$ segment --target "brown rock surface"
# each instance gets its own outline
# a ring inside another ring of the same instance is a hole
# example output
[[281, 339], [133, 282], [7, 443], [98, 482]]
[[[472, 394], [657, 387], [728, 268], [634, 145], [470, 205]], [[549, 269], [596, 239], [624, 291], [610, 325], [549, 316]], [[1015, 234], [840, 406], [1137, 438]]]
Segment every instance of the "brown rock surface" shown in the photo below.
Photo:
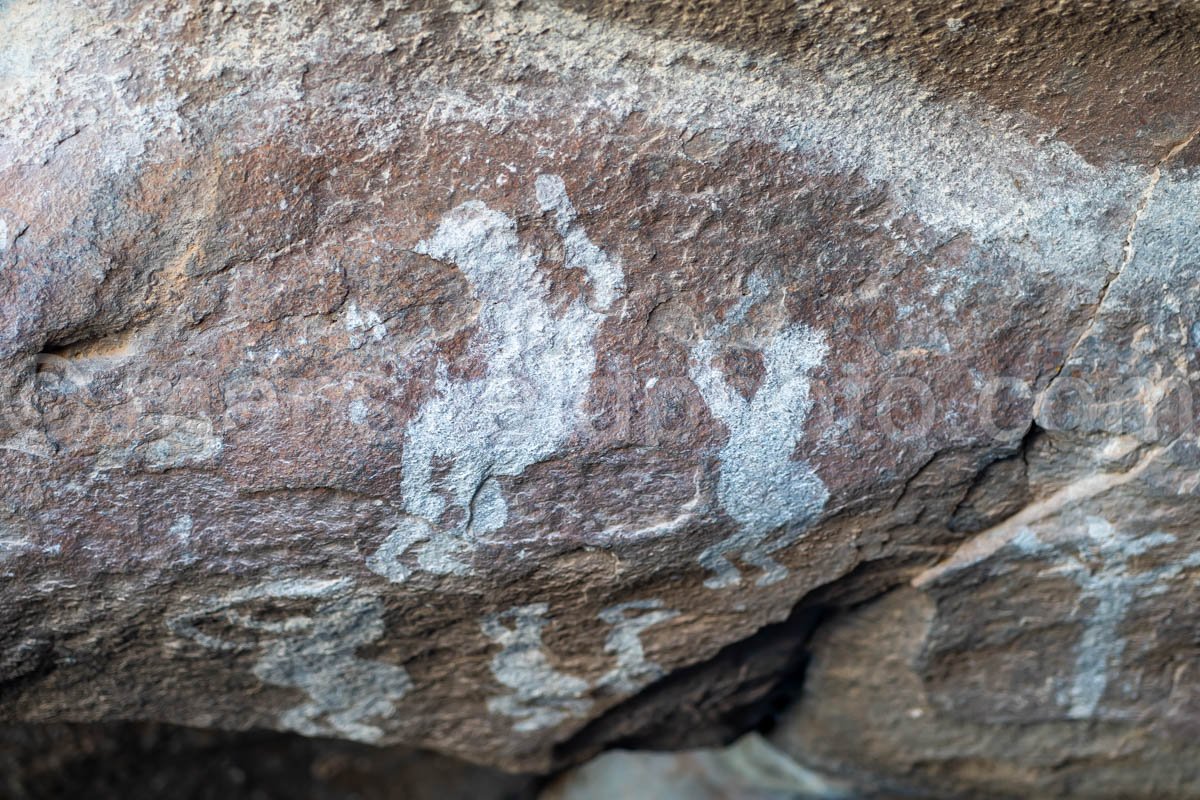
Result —
[[[4, 717], [16, 721], [158, 720], [212, 728], [264, 727], [383, 744], [419, 746], [510, 769], [546, 770], [619, 741], [698, 744], [696, 730], [721, 738], [781, 681], [810, 626], [786, 623], [787, 642], [755, 633], [815, 605], [858, 602], [915, 578], [932, 611], [915, 674], [937, 710], [976, 725], [1133, 725], [1154, 754], [1196, 723], [1194, 474], [1199, 461], [1192, 409], [1200, 277], [1195, 261], [1196, 8], [1192, 3], [752, 4], [563, 2], [197, 3], [83, 2], [52, 14], [32, 1], [0, 3], [0, 266], [0, 687]], [[731, 652], [748, 640], [782, 672], [746, 675]], [[687, 729], [650, 732], [681, 704], [696, 710]]]
[[[772, 737], [777, 746], [810, 768], [854, 785], [853, 796], [953, 798], [968, 796], [1003, 798], [1050, 797], [1111, 798], [1196, 797], [1198, 753], [1194, 738], [1162, 735], [1153, 719], [1115, 718], [1082, 719], [1058, 712], [1052, 699], [1042, 713], [1019, 715], [1020, 706], [1043, 700], [1029, 685], [1050, 675], [1070, 676], [1072, 664], [1055, 664], [1061, 659], [1071, 661], [1073, 640], [1064, 648], [1047, 644], [1036, 654], [1016, 648], [1004, 659], [989, 651], [959, 657], [974, 666], [981, 699], [974, 709], [948, 704], [946, 693], [930, 683], [922, 668], [922, 646], [938, 618], [934, 603], [917, 591], [904, 588], [827, 625], [813, 643], [817, 651], [808, 673], [804, 697], [781, 722]], [[998, 627], [988, 619], [976, 619], [976, 627]], [[1008, 685], [1000, 693], [981, 684]]]

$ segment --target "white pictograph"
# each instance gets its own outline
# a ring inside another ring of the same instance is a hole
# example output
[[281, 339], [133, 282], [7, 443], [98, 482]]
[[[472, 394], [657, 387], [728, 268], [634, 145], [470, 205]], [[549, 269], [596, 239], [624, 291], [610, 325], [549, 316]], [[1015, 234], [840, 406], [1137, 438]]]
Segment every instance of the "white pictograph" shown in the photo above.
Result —
[[770, 289], [762, 278], [753, 274], [749, 280], [750, 293], [693, 348], [690, 374], [713, 415], [728, 428], [728, 439], [719, 454], [718, 500], [739, 527], [734, 534], [702, 552], [700, 562], [711, 574], [704, 585], [715, 590], [739, 585], [742, 575], [729, 559], [736, 558], [761, 570], [757, 585], [767, 585], [783, 579], [788, 573], [771, 555], [795, 543], [824, 506], [829, 492], [809, 464], [794, 458], [797, 441], [812, 405], [809, 372], [822, 364], [828, 349], [823, 334], [801, 324], [792, 325], [775, 334], [761, 349], [766, 374], [754, 395], [746, 399], [731, 385], [715, 361], [721, 345], [755, 304], [764, 300]]
[[591, 691], [600, 690], [630, 696], [663, 675], [665, 671], [657, 664], [647, 660], [641, 636], [650, 627], [664, 623], [678, 616], [679, 612], [663, 608], [660, 600], [626, 602], [603, 610], [598, 617], [612, 627], [604, 645], [604, 652], [615, 660], [614, 668], [594, 683], [556, 670], [552, 665], [541, 634], [549, 621], [549, 607], [545, 602], [516, 607], [484, 618], [481, 626], [484, 634], [502, 647], [492, 660], [492, 670], [497, 680], [513, 692], [489, 699], [488, 711], [516, 719], [514, 731], [531, 732], [555, 726], [568, 719], [583, 717], [592, 706]]
[[[417, 568], [434, 574], [469, 574], [474, 541], [505, 526], [509, 509], [498, 477], [520, 475], [527, 467], [552, 455], [577, 427], [596, 364], [594, 338], [608, 310], [624, 290], [621, 264], [587, 239], [559, 177], [543, 175], [536, 180], [536, 195], [544, 211], [554, 214], [556, 230], [563, 240], [565, 268], [585, 271], [592, 301], [582, 296], [556, 310], [551, 303], [537, 257], [522, 250], [513, 219], [474, 200], [447, 212], [433, 236], [419, 244], [416, 251], [458, 267], [469, 281], [479, 306], [477, 328], [469, 345], [484, 355], [485, 374], [467, 381], [450, 378], [443, 363], [432, 395], [405, 430], [402, 469], [403, 517], [398, 520], [382, 545], [368, 560], [369, 568], [393, 581], [407, 580], [413, 569], [400, 559], [413, 549]], [[445, 476], [435, 478], [438, 463], [449, 465]]]

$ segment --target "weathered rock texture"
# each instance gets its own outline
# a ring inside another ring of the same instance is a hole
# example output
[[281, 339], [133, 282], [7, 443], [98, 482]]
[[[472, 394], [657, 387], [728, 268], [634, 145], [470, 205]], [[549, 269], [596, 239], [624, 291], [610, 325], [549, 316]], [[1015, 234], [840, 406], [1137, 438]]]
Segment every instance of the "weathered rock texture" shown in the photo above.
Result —
[[[911, 683], [938, 716], [986, 734], [971, 760], [1012, 759], [1013, 773], [978, 772], [1017, 790], [1054, 765], [1081, 758], [1158, 768], [1200, 724], [1196, 618], [1199, 447], [1190, 403], [1197, 359], [1200, 7], [1190, 2], [617, 2], [156, 2], [0, 2], [0, 516], [3, 715], [12, 720], [156, 720], [235, 729], [259, 726], [366, 742], [416, 745], [511, 769], [545, 770], [619, 741], [674, 745], [748, 726], [793, 669], [805, 608], [861, 602], [900, 585], [927, 616], [893, 646], [914, 654]], [[909, 750], [901, 714], [889, 730], [897, 750], [859, 752], [867, 773], [928, 786], [963, 776]], [[1034, 748], [1008, 744], [1047, 725], [1063, 732]], [[800, 710], [820, 726], [825, 697], [806, 694]], [[853, 664], [873, 681], [883, 654]], [[873, 720], [869, 705], [838, 711]]]

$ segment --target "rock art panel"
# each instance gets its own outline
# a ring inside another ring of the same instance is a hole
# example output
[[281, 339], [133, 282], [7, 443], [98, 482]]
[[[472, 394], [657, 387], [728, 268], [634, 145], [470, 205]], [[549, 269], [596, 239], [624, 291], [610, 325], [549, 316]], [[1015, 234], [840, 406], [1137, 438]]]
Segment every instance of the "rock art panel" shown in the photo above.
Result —
[[[1155, 516], [1170, 521], [1162, 509], [1143, 509], [1141, 516], [1120, 517], [1121, 501], [1103, 495], [1069, 506], [1046, 518], [1016, 527], [1003, 543], [962, 563], [950, 565], [919, 583], [938, 602], [923, 656], [932, 699], [948, 708], [989, 722], [1122, 721], [1162, 717], [1173, 693], [1190, 691], [1194, 678], [1168, 654], [1183, 632], [1174, 610], [1176, 601], [1189, 601], [1200, 589], [1200, 559], [1183, 534], [1145, 528], [1144, 518]], [[976, 628], [964, 628], [963, 621], [972, 607]], [[1129, 491], [1120, 485], [1111, 493]]]
[[[936, 611], [928, 595], [904, 587], [835, 618], [815, 636], [804, 694], [779, 720], [770, 737], [777, 748], [832, 782], [841, 782], [848, 797], [874, 794], [947, 798], [968, 796], [1007, 797], [1073, 797], [1120, 798], [1147, 794], [1147, 779], [1155, 796], [1188, 797], [1197, 779], [1195, 739], [1187, 736], [1157, 736], [1149, 722], [1060, 718], [1040, 721], [989, 721], [939, 704], [923, 674], [921, 652]], [[1037, 666], [1037, 653], [1019, 652], [1026, 670]], [[1144, 744], [1129, 748], [1131, 736]], [[1068, 663], [1075, 657], [1068, 645], [1066, 652]]]
[[497, 681], [515, 691], [511, 694], [493, 698], [488, 701], [488, 710], [493, 713], [515, 718], [514, 731], [527, 732], [557, 725], [569, 717], [584, 715], [592, 703], [583, 697], [589, 688], [587, 681], [555, 670], [550, 663], [542, 643], [542, 630], [547, 623], [548, 605], [543, 603], [517, 608], [486, 618], [481, 625], [484, 634], [503, 648], [492, 659], [491, 667]]
[[1200, 553], [1193, 554], [1176, 563], [1166, 563], [1135, 572], [1132, 562], [1156, 548], [1176, 542], [1176, 537], [1160, 532], [1134, 537], [1115, 529], [1108, 521], [1098, 517], [1087, 517], [1082, 529], [1069, 539], [1048, 543], [1041, 540], [1035, 532], [1027, 528], [1014, 538], [1012, 545], [1024, 557], [1049, 560], [1045, 573], [1069, 577], [1080, 589], [1078, 603], [1086, 608], [1083, 629], [1076, 650], [1074, 676], [1059, 698], [1069, 718], [1086, 719], [1095, 717], [1110, 679], [1110, 670], [1119, 669], [1126, 642], [1121, 630], [1130, 605], [1138, 599], [1164, 594], [1172, 590], [1171, 580], [1180, 576], [1189, 567], [1200, 565]]
[[[1111, 726], [1103, 747], [1042, 748], [1064, 764], [1113, 765], [1120, 737], [1163, 755], [1200, 729], [1200, 682], [1194, 662], [1200, 444], [1195, 429], [1197, 267], [1197, 14], [1185, 3], [1132, 0], [1077, 8], [1061, 3], [720, 3], [494, 0], [384, 4], [87, 2], [50, 15], [33, 0], [11, 0], [0, 10], [0, 598], [0, 706], [11, 720], [163, 720], [210, 727], [264, 726], [431, 749], [514, 770], [548, 772], [628, 737], [672, 747], [681, 704], [705, 716], [686, 733], [721, 738], [757, 724], [758, 701], [785, 690], [810, 606], [857, 606], [906, 584], [933, 609], [914, 634], [918, 663], [893, 667], [914, 682], [933, 739], [957, 720], [981, 733], [964, 748], [929, 746], [911, 764], [1012, 759], [1010, 774], [1041, 763], [1038, 748], [988, 749], [990, 725]], [[761, 633], [773, 643], [752, 670], [736, 650]]]
[[606, 609], [599, 614], [599, 618], [612, 627], [604, 645], [604, 652], [616, 659], [616, 665], [598, 681], [597, 687], [619, 694], [633, 694], [664, 675], [666, 671], [658, 664], [647, 660], [641, 636], [649, 628], [669, 621], [680, 615], [679, 611], [664, 608], [662, 600], [640, 600], [619, 604]]

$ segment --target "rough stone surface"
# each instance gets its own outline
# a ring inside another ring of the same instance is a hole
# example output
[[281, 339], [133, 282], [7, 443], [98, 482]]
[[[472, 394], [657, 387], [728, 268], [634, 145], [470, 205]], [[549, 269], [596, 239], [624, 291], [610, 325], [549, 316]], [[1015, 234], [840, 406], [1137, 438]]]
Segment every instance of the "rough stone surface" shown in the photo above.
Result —
[[[1198, 443], [1192, 405], [1198, 342], [1199, 7], [1190, 2], [623, 2], [603, 0], [162, 3], [9, 0], [0, 9], [0, 350], [0, 710], [12, 721], [158, 720], [212, 728], [264, 727], [363, 742], [418, 746], [509, 769], [545, 771], [617, 743], [701, 744], [747, 727], [793, 671], [807, 609], [855, 605], [900, 586], [929, 615], [892, 646], [915, 657], [908, 677], [938, 715], [979, 731], [1063, 730], [1059, 755], [1158, 769], [1200, 723], [1196, 636]], [[981, 732], [978, 778], [1013, 787], [1042, 785], [1045, 755]], [[961, 779], [896, 742], [860, 757], [868, 774], [946, 787]], [[823, 698], [807, 691], [796, 713], [820, 723]], [[883, 654], [870, 652], [855, 680], [875, 681]], [[735, 649], [774, 654], [744, 672]]]
[[[1159, 721], [1105, 713], [1085, 721], [1061, 700], [1045, 698], [1053, 689], [1032, 682], [1072, 681], [1077, 645], [1087, 641], [1085, 632], [1061, 623], [1064, 646], [1048, 645], [1033, 653], [1016, 645], [1006, 659], [996, 655], [994, 647], [959, 657], [974, 666], [977, 694], [970, 703], [963, 702], [964, 691], [944, 691], [923, 666], [922, 643], [936, 624], [937, 606], [924, 594], [905, 587], [832, 623], [818, 634], [803, 700], [782, 720], [771, 737], [778, 748], [812, 769], [853, 788], [852, 796], [955, 798], [969, 796], [1004, 798], [1050, 797], [1125, 798], [1195, 797], [1200, 776], [1196, 738], [1165, 734]], [[985, 630], [1001, 627], [988, 604], [975, 625]], [[1040, 712], [1030, 712], [1030, 697], [1046, 704]], [[1040, 592], [1027, 602], [1031, 606], [1046, 597]], [[1026, 636], [1046, 639], [1044, 629]]]

